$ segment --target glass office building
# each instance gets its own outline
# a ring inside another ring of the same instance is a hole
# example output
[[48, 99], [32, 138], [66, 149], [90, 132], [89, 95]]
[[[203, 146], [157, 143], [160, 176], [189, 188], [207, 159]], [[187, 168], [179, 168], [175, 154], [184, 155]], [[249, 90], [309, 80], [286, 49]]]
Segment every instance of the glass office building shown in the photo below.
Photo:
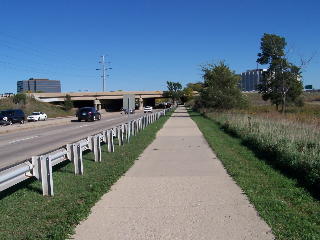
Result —
[[265, 69], [257, 69], [253, 70], [248, 70], [245, 72], [241, 73], [240, 89], [243, 91], [256, 91], [257, 89], [257, 87], [261, 80], [263, 75], [263, 72], [267, 70]]
[[28, 92], [39, 92], [52, 93], [61, 92], [61, 84], [59, 80], [39, 79], [34, 79], [32, 78], [28, 80], [18, 81], [17, 84], [17, 93]]

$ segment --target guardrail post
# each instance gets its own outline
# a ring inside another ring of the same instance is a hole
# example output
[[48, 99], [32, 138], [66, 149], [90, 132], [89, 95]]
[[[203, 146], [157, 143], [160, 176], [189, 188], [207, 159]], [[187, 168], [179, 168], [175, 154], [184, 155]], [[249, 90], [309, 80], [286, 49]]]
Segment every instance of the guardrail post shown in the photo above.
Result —
[[100, 136], [98, 135], [99, 136], [94, 136], [93, 139], [93, 150], [94, 154], [95, 162], [101, 162], [101, 149], [100, 140]]
[[114, 148], [113, 135], [113, 131], [114, 130], [110, 129], [108, 130], [107, 131], [108, 147], [108, 152], [114, 152]]
[[41, 178], [43, 194], [45, 196], [54, 196], [53, 187], [52, 168], [50, 156], [46, 155], [42, 155], [41, 157], [40, 155], [41, 173]]
[[114, 152], [114, 138], [113, 131], [111, 131], [111, 152]]
[[66, 145], [67, 153], [67, 159], [71, 161], [72, 162], [73, 161], [73, 157], [72, 144], [68, 144]]
[[117, 133], [118, 145], [121, 146], [122, 144], [121, 134], [122, 130], [121, 132], [122, 126], [118, 126], [117, 129]]
[[121, 134], [121, 143], [123, 146], [124, 142], [124, 129], [125, 131], [124, 126], [122, 123], [121, 128], [121, 132], [120, 130]]
[[128, 142], [127, 135], [128, 131], [128, 127], [126, 123], [124, 125], [124, 138], [126, 142]]
[[138, 123], [139, 121], [139, 131], [143, 130], [142, 129], [142, 117], [140, 117]]
[[106, 131], [103, 131], [102, 134], [102, 140], [106, 145], [107, 141]]
[[32, 175], [38, 179], [39, 180], [41, 180], [41, 166], [40, 157], [38, 156], [32, 156], [32, 163], [33, 167], [32, 171]]
[[130, 140], [131, 134], [131, 125], [129, 121], [127, 124], [127, 142], [131, 141]]
[[88, 136], [87, 138], [88, 144], [88, 148], [89, 146], [90, 151], [93, 151], [94, 147], [93, 144], [93, 140], [94, 142], [93, 136]]
[[73, 155], [73, 161], [75, 168], [75, 174], [78, 175], [83, 175], [83, 166], [82, 151], [80, 143], [77, 143], [72, 145]]
[[135, 136], [135, 120], [132, 120], [131, 122], [132, 136]]

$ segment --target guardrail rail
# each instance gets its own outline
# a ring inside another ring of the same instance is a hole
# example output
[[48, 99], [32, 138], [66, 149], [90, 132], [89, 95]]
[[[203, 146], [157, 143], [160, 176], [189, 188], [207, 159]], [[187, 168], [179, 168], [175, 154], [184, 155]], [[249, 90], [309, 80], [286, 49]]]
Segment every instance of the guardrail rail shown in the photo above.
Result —
[[9, 188], [25, 180], [32, 178], [38, 179], [42, 184], [42, 192], [44, 196], [54, 196], [53, 179], [52, 175], [53, 173], [52, 167], [64, 161], [71, 161], [74, 166], [74, 171], [75, 175], [80, 175], [84, 174], [82, 153], [87, 150], [93, 151], [94, 155], [94, 161], [101, 162], [101, 145], [106, 143], [108, 152], [114, 152], [115, 137], [117, 140], [117, 144], [121, 146], [122, 145], [129, 142], [131, 137], [136, 135], [140, 131], [157, 120], [171, 110], [171, 109], [165, 109], [158, 112], [147, 114], [140, 117], [104, 130], [100, 132], [75, 142], [66, 145], [49, 153], [37, 156], [33, 156], [24, 162], [4, 170], [0, 172], [0, 192]]

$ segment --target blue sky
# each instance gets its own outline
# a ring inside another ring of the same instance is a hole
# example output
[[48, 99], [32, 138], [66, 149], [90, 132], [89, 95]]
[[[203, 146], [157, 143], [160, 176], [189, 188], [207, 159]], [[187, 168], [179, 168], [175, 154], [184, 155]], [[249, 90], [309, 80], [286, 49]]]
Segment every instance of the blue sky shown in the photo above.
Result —
[[312, 61], [303, 72], [304, 84], [311, 84], [320, 89], [320, 1], [314, 0], [299, 1], [295, 0], [262, 1], [256, 0], [229, 0], [221, 1], [199, 0], [195, 1], [165, 0], [160, 1], [124, 0], [113, 1], [103, 0], [57, 0], [53, 1], [35, 0], [0, 0], [0, 92], [16, 92], [16, 81], [31, 78], [45, 78], [62, 80], [62, 91], [101, 91], [101, 72], [94, 70], [99, 67], [98, 61], [101, 55], [106, 53], [111, 68], [106, 85], [107, 90], [161, 90], [166, 88], [166, 81], [178, 81], [184, 84], [201, 80], [201, 65], [223, 60], [237, 73], [256, 68], [257, 55], [263, 33], [274, 33], [287, 38], [290, 60], [298, 64], [300, 56], [307, 58], [314, 55]]

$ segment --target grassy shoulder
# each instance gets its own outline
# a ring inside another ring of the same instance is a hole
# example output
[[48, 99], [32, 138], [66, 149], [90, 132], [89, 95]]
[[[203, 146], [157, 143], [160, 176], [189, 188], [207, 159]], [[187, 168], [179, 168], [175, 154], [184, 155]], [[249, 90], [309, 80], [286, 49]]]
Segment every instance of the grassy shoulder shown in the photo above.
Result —
[[54, 188], [55, 197], [43, 197], [41, 194], [41, 184], [38, 180], [22, 184], [15, 189], [0, 193], [0, 239], [66, 239], [70, 233], [72, 234], [75, 227], [79, 222], [87, 217], [91, 208], [130, 167], [143, 151], [154, 139], [158, 130], [160, 130], [171, 114], [168, 114], [146, 128], [130, 139], [130, 143], [120, 146], [115, 146], [115, 153], [108, 153], [106, 145], [102, 145], [102, 162], [98, 163], [94, 162], [94, 155], [90, 152], [84, 155], [84, 176], [74, 176], [73, 164], [69, 163], [56, 169], [53, 174]]
[[14, 103], [13, 98], [14, 97], [10, 97], [8, 98], [0, 99], [0, 112], [1, 110], [12, 109], [21, 109], [26, 113], [24, 114], [29, 115], [33, 112], [38, 112], [36, 111], [45, 112], [49, 118], [60, 117], [68, 116], [76, 114], [74, 110], [66, 111], [60, 106], [57, 106], [49, 103], [41, 102], [33, 98], [29, 97], [27, 97], [25, 103]]
[[253, 152], [243, 145], [241, 139], [233, 137], [224, 132], [213, 120], [206, 118], [195, 112], [190, 112], [191, 117], [195, 121], [210, 145], [224, 165], [228, 172], [243, 190], [257, 210], [262, 218], [268, 223], [277, 239], [320, 239], [320, 202], [311, 196], [309, 192], [299, 185], [296, 180], [288, 178], [257, 157]]

